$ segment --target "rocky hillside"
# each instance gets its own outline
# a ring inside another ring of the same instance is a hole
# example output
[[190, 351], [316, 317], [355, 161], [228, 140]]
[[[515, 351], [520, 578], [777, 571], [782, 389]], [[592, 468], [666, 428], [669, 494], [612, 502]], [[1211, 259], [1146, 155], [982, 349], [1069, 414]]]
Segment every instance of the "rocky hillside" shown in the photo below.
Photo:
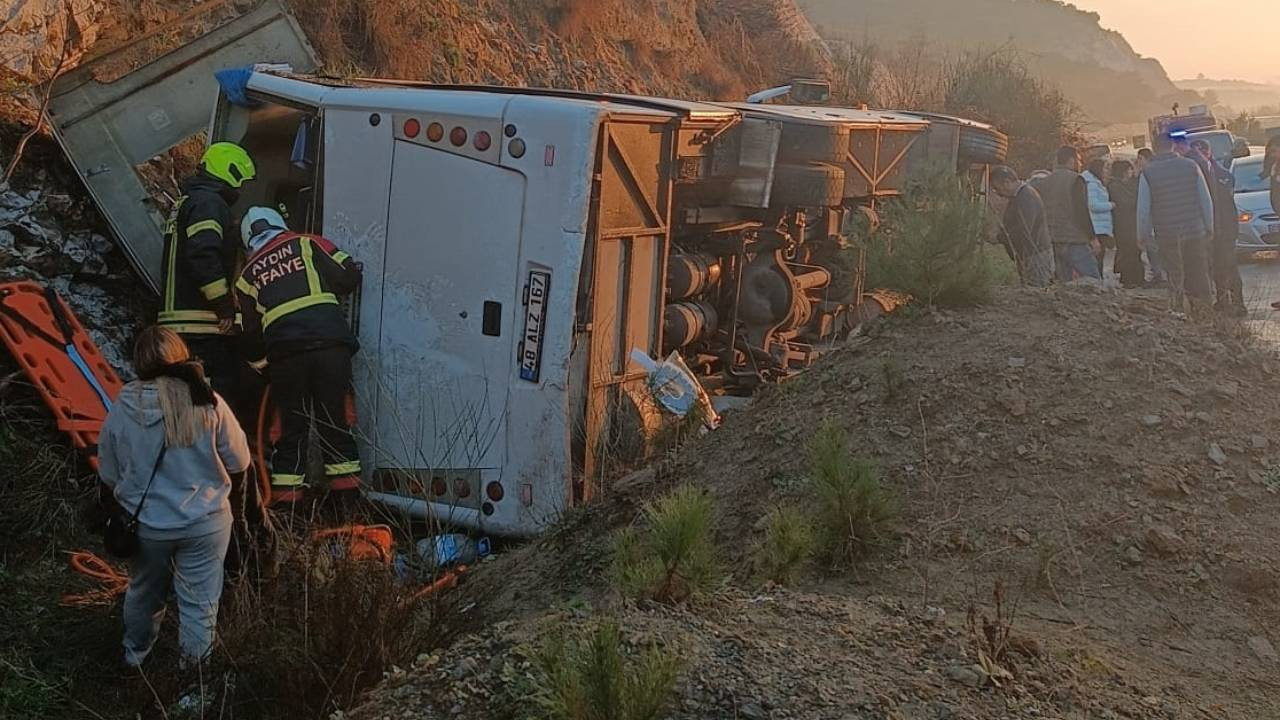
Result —
[[[341, 75], [371, 75], [459, 83], [526, 85], [736, 100], [761, 86], [798, 75], [826, 74], [829, 66], [820, 38], [792, 0], [440, 0], [427, 7], [405, 0], [287, 0], [331, 72]], [[59, 65], [60, 48], [67, 47], [65, 66], [139, 38], [145, 41], [124, 56], [135, 66], [190, 39], [204, 28], [248, 7], [252, 2], [77, 0], [64, 4], [50, 0], [22, 0], [22, 23], [6, 25], [0, 36], [7, 81], [14, 85], [46, 77]]]
[[801, 0], [801, 4], [821, 32], [828, 37], [893, 46], [904, 42], [929, 45], [939, 52], [1011, 46], [1022, 52], [1043, 77], [1060, 86], [1084, 112], [1091, 122], [1135, 122], [1164, 109], [1179, 92], [1157, 60], [1139, 56], [1121, 34], [1101, 27], [1099, 15], [1055, 0], [953, 0], [941, 3], [930, 0]]

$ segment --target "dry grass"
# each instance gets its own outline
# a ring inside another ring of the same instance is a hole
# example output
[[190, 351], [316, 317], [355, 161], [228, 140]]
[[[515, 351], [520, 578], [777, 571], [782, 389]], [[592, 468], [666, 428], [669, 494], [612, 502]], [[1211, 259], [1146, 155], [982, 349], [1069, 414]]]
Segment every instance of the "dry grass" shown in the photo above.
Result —
[[373, 74], [396, 78], [417, 79], [430, 78], [434, 67], [434, 47], [440, 47], [439, 24], [432, 13], [411, 0], [295, 0], [291, 6], [315, 47], [320, 48], [327, 68], [340, 68], [346, 74]]
[[580, 37], [586, 29], [598, 22], [617, 6], [619, 0], [546, 0], [546, 7], [545, 11], [548, 23], [557, 34], [567, 38]]
[[235, 674], [237, 700], [257, 705], [265, 718], [324, 718], [337, 709], [350, 708], [395, 665], [404, 665], [420, 653], [447, 643], [454, 611], [452, 594], [445, 592], [418, 597], [419, 586], [400, 582], [384, 563], [336, 556], [327, 546], [288, 541], [278, 575], [259, 586], [245, 582], [226, 592], [214, 660]]
[[58, 435], [50, 432], [48, 412], [41, 404], [35, 391], [6, 359], [0, 366], [0, 468], [4, 469], [0, 482], [0, 502], [4, 516], [14, 519], [14, 523], [3, 523], [0, 541], [6, 549], [42, 552], [45, 548], [34, 545], [32, 537], [53, 538], [69, 535], [77, 527], [77, 503], [91, 488], [91, 484], [81, 482], [81, 468], [73, 452]]

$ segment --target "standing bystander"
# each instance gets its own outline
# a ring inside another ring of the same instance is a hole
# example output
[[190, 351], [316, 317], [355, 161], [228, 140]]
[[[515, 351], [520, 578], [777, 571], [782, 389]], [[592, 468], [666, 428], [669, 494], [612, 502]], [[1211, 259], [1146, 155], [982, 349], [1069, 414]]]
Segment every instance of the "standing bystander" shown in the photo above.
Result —
[[1145, 279], [1145, 272], [1141, 256], [1141, 248], [1138, 242], [1137, 222], [1138, 180], [1133, 171], [1133, 164], [1127, 160], [1116, 160], [1112, 166], [1111, 180], [1108, 186], [1110, 196], [1115, 206], [1113, 213], [1116, 250], [1114, 269], [1124, 287], [1131, 288], [1142, 287]]
[[1001, 239], [1014, 262], [1023, 283], [1033, 287], [1046, 287], [1052, 283], [1054, 274], [1054, 255], [1052, 242], [1048, 228], [1043, 201], [1034, 187], [1020, 180], [1016, 172], [1007, 166], [997, 166], [991, 170], [991, 184], [994, 191], [1008, 200], [1001, 231]]
[[1215, 309], [1218, 313], [1242, 317], [1248, 314], [1242, 297], [1243, 287], [1236, 254], [1236, 243], [1240, 232], [1235, 201], [1235, 175], [1213, 158], [1210, 145], [1205, 140], [1196, 140], [1192, 145], [1193, 151], [1211, 168], [1208, 183], [1213, 198], [1214, 212], [1213, 236], [1210, 256], [1216, 300]]
[[1056, 167], [1053, 172], [1032, 184], [1043, 198], [1048, 226], [1053, 244], [1057, 279], [1062, 282], [1069, 282], [1078, 278], [1090, 278], [1102, 280], [1096, 258], [1099, 249], [1088, 204], [1088, 190], [1080, 173], [1081, 163], [1079, 152], [1073, 147], [1064, 145], [1056, 154]]
[[1212, 199], [1202, 172], [1194, 161], [1175, 154], [1170, 137], [1156, 138], [1158, 153], [1141, 175], [1138, 197], [1138, 234], [1141, 241], [1157, 246], [1161, 264], [1168, 278], [1171, 311], [1182, 312], [1188, 309], [1195, 316], [1203, 315], [1209, 300], [1209, 278], [1206, 260], [1207, 247], [1214, 224]]
[[1089, 208], [1095, 236], [1098, 242], [1097, 257], [1099, 277], [1105, 277], [1104, 268], [1105, 253], [1107, 248], [1114, 246], [1114, 235], [1113, 212], [1116, 204], [1111, 200], [1106, 183], [1108, 182], [1107, 159], [1099, 157], [1091, 160], [1083, 175], [1088, 193]]

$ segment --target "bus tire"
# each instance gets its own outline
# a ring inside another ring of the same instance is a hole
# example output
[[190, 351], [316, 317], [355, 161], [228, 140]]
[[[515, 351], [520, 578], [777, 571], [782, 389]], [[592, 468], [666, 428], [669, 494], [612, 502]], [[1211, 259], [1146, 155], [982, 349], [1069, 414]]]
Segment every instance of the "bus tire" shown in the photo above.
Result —
[[797, 164], [814, 162], [833, 163], [842, 163], [850, 149], [850, 129], [844, 126], [797, 123], [784, 123], [781, 132], [778, 155], [780, 162]]
[[833, 207], [841, 204], [843, 197], [845, 175], [843, 169], [831, 164], [814, 162], [802, 164], [780, 164], [775, 167], [770, 206], [775, 207]]
[[963, 126], [960, 130], [958, 146], [958, 156], [962, 163], [969, 164], [1001, 164], [1008, 158], [1009, 142], [1007, 136], [994, 129], [968, 126]]

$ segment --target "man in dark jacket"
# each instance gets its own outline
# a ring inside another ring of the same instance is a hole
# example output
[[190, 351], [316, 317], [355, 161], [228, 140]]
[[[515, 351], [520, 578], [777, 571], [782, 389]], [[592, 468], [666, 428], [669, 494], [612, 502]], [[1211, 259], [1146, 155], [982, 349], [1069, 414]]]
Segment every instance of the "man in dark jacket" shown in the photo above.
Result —
[[1243, 285], [1238, 266], [1236, 245], [1239, 233], [1237, 210], [1235, 202], [1235, 175], [1214, 159], [1210, 145], [1205, 140], [1197, 140], [1192, 143], [1192, 149], [1208, 168], [1210, 173], [1208, 180], [1214, 207], [1214, 225], [1211, 258], [1212, 272], [1216, 298], [1215, 309], [1220, 314], [1244, 317], [1248, 315], [1243, 299]]
[[1189, 310], [1196, 315], [1202, 314], [1209, 304], [1209, 278], [1206, 255], [1214, 226], [1213, 206], [1208, 186], [1200, 169], [1195, 162], [1174, 154], [1171, 139], [1157, 138], [1157, 154], [1140, 176], [1138, 202], [1138, 224], [1140, 241], [1157, 244], [1160, 261], [1168, 278], [1171, 310], [1178, 312]]
[[242, 148], [232, 143], [220, 142], [210, 146], [202, 157], [200, 170], [181, 184], [182, 192], [168, 220], [165, 235], [162, 276], [163, 299], [157, 323], [182, 336], [194, 356], [201, 360], [211, 385], [239, 413], [237, 387], [242, 365], [233, 342], [235, 307], [230, 285], [240, 247], [236, 229], [231, 219], [231, 209], [242, 186], [257, 175], [254, 163]]
[[248, 337], [261, 341], [259, 356], [268, 367], [272, 399], [280, 414], [282, 430], [271, 460], [272, 505], [304, 500], [307, 450], [312, 421], [316, 423], [330, 493], [339, 497], [339, 506], [358, 493], [361, 469], [357, 446], [350, 427], [354, 421], [352, 357], [359, 347], [339, 303], [339, 297], [357, 291], [362, 281], [362, 266], [321, 236], [291, 233], [277, 211], [256, 206], [247, 212], [241, 226], [251, 255], [235, 285]]
[[1059, 282], [1068, 282], [1080, 278], [1090, 278], [1101, 281], [1097, 258], [1101, 251], [1101, 246], [1096, 237], [1089, 208], [1086, 183], [1081, 174], [1082, 168], [1080, 154], [1074, 147], [1064, 146], [1056, 154], [1056, 170], [1033, 184], [1042, 197], [1049, 231], [1053, 243], [1056, 275]]
[[1117, 247], [1114, 268], [1125, 288], [1141, 288], [1145, 282], [1145, 271], [1138, 242], [1137, 221], [1138, 178], [1133, 175], [1133, 164], [1126, 160], [1116, 160], [1112, 166], [1112, 179], [1108, 186], [1109, 195], [1115, 206], [1113, 213], [1115, 238]]
[[1029, 184], [1022, 181], [1014, 170], [1006, 166], [997, 166], [991, 170], [991, 186], [995, 192], [1008, 200], [1001, 230], [1001, 239], [1015, 263], [1023, 283], [1033, 287], [1046, 287], [1052, 283], [1054, 276], [1054, 254], [1043, 202], [1038, 192]]

